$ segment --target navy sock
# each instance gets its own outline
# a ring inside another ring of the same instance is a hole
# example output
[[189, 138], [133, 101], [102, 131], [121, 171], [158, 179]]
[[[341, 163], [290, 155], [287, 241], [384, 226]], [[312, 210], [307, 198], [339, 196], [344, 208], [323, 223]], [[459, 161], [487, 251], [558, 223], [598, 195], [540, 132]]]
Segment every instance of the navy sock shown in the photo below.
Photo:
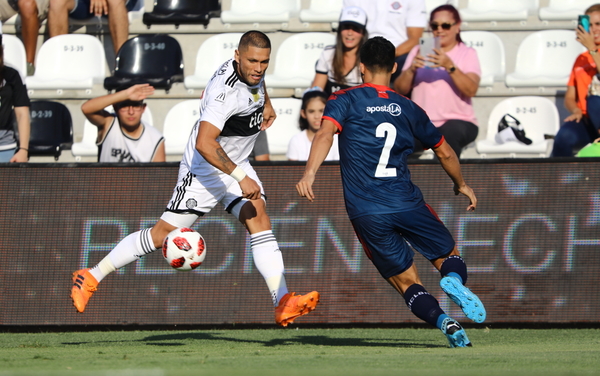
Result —
[[414, 315], [435, 327], [438, 327], [438, 318], [446, 313], [440, 308], [438, 301], [431, 295], [427, 291], [422, 285], [416, 284], [412, 284], [404, 293], [405, 302]]
[[467, 273], [467, 267], [464, 261], [460, 256], [456, 255], [452, 255], [447, 258], [442, 264], [440, 271], [442, 277], [449, 276], [455, 277], [459, 279], [464, 286], [467, 281], [468, 274]]

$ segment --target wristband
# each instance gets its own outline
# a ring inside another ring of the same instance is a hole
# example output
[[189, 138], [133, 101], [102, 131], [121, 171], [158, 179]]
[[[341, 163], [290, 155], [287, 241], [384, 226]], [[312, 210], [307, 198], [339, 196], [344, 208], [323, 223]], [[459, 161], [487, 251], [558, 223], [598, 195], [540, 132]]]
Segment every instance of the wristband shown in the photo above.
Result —
[[248, 175], [244, 172], [245, 171], [238, 166], [235, 166], [237, 167], [230, 173], [230, 176], [236, 180], [238, 182], [240, 182]]

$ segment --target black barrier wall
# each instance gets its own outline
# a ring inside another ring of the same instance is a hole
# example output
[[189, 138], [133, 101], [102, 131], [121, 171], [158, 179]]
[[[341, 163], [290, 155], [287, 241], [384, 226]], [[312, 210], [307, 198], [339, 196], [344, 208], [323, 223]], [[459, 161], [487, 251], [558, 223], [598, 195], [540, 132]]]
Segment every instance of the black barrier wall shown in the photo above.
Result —
[[[235, 218], [218, 207], [195, 224], [207, 241], [207, 257], [202, 267], [194, 272], [177, 272], [169, 268], [159, 251], [111, 275], [102, 282], [84, 314], [77, 314], [69, 298], [72, 271], [94, 265], [126, 234], [153, 225], [168, 201], [177, 178], [177, 164], [134, 166], [79, 165], [30, 165], [23, 167], [0, 167], [0, 325], [78, 325], [274, 323], [272, 303], [265, 284], [253, 265], [247, 234]], [[541, 323], [600, 322], [599, 254], [600, 236], [600, 186], [597, 162], [527, 163], [480, 163], [463, 165], [463, 173], [480, 200], [476, 212], [466, 212], [466, 197], [453, 195], [451, 182], [437, 164], [411, 165], [413, 179], [421, 187], [427, 201], [451, 230], [470, 269], [468, 286], [478, 293], [488, 310], [488, 322], [532, 322]], [[358, 244], [345, 213], [338, 165], [325, 165], [320, 169], [315, 187], [316, 201], [312, 203], [298, 197], [294, 186], [304, 170], [302, 165], [279, 164], [256, 166], [268, 196], [268, 210], [284, 256], [289, 290], [303, 293], [315, 289], [322, 293], [321, 305], [297, 323], [420, 323], [408, 310], [402, 298], [380, 277]], [[450, 315], [467, 320], [438, 287], [439, 274], [418, 255], [417, 262], [424, 284]]]

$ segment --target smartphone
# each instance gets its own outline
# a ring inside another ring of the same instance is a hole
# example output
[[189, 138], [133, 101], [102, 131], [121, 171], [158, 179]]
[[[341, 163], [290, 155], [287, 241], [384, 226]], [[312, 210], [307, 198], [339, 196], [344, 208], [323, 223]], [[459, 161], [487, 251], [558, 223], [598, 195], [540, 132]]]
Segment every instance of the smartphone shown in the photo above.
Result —
[[585, 31], [589, 33], [590, 31], [590, 22], [589, 15], [579, 15], [578, 18], [578, 26], [582, 26], [582, 27]]
[[[427, 55], [435, 55], [434, 49], [440, 49], [440, 42], [439, 37], [424, 37], [420, 39], [420, 49], [419, 54], [427, 59]], [[427, 66], [431, 66], [434, 64], [428, 61], [426, 63]]]

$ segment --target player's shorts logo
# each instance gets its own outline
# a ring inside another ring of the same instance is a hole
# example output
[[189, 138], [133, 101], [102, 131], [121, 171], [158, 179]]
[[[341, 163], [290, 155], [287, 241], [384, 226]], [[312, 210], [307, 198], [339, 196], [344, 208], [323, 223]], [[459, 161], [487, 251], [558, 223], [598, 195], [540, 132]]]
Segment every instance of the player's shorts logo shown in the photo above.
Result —
[[191, 198], [186, 201], [186, 207], [189, 209], [195, 209], [197, 205], [197, 201], [195, 199]]
[[392, 103], [388, 105], [378, 106], [374, 106], [366, 107], [366, 111], [370, 113], [379, 112], [388, 112], [390, 115], [395, 116], [399, 116], [401, 113], [401, 106], [396, 103]]

